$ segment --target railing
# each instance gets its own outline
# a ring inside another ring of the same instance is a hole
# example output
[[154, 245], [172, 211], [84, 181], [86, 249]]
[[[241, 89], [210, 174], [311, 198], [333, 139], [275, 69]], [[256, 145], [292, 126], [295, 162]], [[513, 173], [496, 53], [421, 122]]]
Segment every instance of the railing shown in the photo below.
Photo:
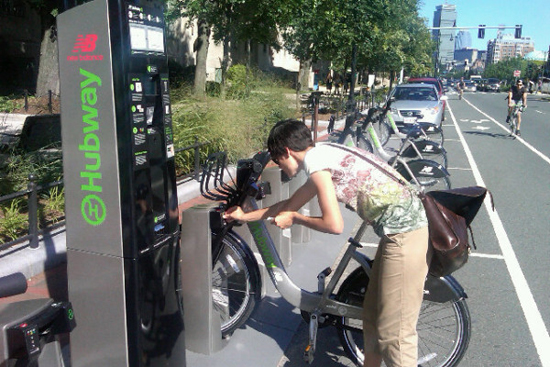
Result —
[[[52, 225], [39, 230], [38, 205], [38, 193], [59, 186], [63, 186], [63, 180], [61, 180], [43, 185], [37, 185], [35, 176], [31, 174], [28, 178], [28, 184], [27, 189], [0, 197], [0, 204], [14, 200], [26, 196], [28, 205], [28, 234], [0, 245], [0, 251], [3, 251], [14, 246], [28, 241], [28, 245], [23, 247], [29, 247], [35, 249], [39, 247], [39, 237], [45, 233], [50, 232], [65, 225], [64, 219]], [[207, 142], [199, 142], [197, 137], [195, 137], [195, 143], [186, 147], [176, 149], [175, 154], [192, 149], [194, 150], [194, 171], [187, 174], [178, 176], [178, 180], [183, 180], [187, 178], [191, 178], [200, 182], [200, 149], [205, 146], [211, 143]]]

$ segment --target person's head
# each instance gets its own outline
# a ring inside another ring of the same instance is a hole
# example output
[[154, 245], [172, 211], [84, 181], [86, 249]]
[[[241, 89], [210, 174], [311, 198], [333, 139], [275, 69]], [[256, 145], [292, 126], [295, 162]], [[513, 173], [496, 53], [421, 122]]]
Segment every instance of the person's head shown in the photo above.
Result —
[[517, 88], [521, 88], [523, 85], [523, 83], [521, 79], [518, 79], [516, 83], [516, 85], [519, 87]]
[[279, 165], [282, 160], [288, 159], [291, 153], [290, 151], [297, 152], [302, 152], [315, 145], [311, 136], [311, 130], [302, 122], [297, 120], [289, 119], [277, 122], [271, 130], [267, 140], [267, 146], [273, 161]]

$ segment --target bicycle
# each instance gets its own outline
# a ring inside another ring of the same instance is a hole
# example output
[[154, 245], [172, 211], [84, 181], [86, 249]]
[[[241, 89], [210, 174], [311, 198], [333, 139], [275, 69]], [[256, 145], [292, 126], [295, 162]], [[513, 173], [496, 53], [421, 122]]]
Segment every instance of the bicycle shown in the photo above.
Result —
[[511, 114], [510, 115], [510, 135], [508, 135], [514, 138], [514, 139], [518, 136], [517, 133], [519, 129], [518, 129], [517, 125], [518, 113], [522, 113], [523, 112], [525, 108], [521, 102], [521, 101], [518, 103], [513, 105], [513, 109]]
[[[213, 243], [213, 278], [214, 308], [221, 313], [222, 335], [226, 337], [232, 333], [248, 319], [259, 299], [261, 280], [258, 264], [248, 245], [233, 229], [235, 222], [226, 223], [223, 219], [223, 212], [231, 206], [240, 205], [245, 211], [258, 209], [258, 201], [268, 192], [269, 184], [259, 182], [260, 175], [270, 159], [269, 152], [260, 152], [250, 159], [240, 160], [237, 165], [237, 178], [230, 184], [224, 183], [223, 175], [226, 161], [225, 154], [221, 152], [210, 156], [205, 166], [200, 186], [204, 197], [221, 202], [220, 206], [211, 214]], [[255, 221], [247, 224], [272, 282], [283, 298], [301, 310], [303, 319], [309, 324], [308, 344], [304, 352], [304, 358], [308, 363], [312, 363], [316, 347], [317, 328], [329, 326], [335, 327], [345, 352], [356, 366], [363, 366], [362, 305], [371, 269], [372, 260], [357, 250], [362, 247], [360, 241], [367, 227], [366, 223], [362, 224], [354, 237], [349, 239], [347, 249], [334, 269], [327, 268], [319, 273], [317, 291], [310, 291], [299, 288], [290, 278], [284, 267], [264, 221]], [[464, 355], [470, 339], [471, 325], [465, 291], [452, 276], [438, 278], [428, 275], [425, 284], [424, 299], [418, 323], [419, 343], [419, 366], [446, 367], [456, 366]], [[343, 275], [352, 259], [360, 266], [343, 279]], [[326, 285], [326, 278], [332, 274], [331, 278]], [[342, 279], [341, 287], [335, 289]]]
[[444, 137], [442, 128], [436, 124], [425, 122], [418, 122], [416, 117], [404, 118], [404, 125], [400, 129], [397, 125], [391, 113], [391, 104], [392, 100], [391, 99], [382, 107], [378, 107], [379, 112], [378, 123], [379, 121], [378, 130], [381, 144], [385, 146], [389, 140], [391, 135], [394, 134], [403, 141], [409, 134], [409, 138], [416, 143], [421, 144], [427, 140], [435, 142], [442, 146], [444, 143]]
[[[416, 143], [412, 141], [411, 136], [414, 132], [409, 133], [403, 141], [398, 151], [393, 156], [387, 153], [381, 143], [372, 122], [377, 120], [372, 116], [381, 110], [370, 109], [363, 121], [359, 121], [359, 125], [354, 131], [350, 126], [346, 126], [338, 139], [338, 143], [348, 146], [355, 146], [372, 153], [376, 148], [376, 153], [393, 167], [409, 182], [414, 185], [420, 190], [424, 191], [450, 189], [451, 185], [449, 177], [450, 175], [445, 166], [447, 163], [446, 153], [441, 146], [433, 142], [426, 140], [419, 144], [424, 152], [417, 148]], [[368, 134], [364, 134], [365, 130]]]

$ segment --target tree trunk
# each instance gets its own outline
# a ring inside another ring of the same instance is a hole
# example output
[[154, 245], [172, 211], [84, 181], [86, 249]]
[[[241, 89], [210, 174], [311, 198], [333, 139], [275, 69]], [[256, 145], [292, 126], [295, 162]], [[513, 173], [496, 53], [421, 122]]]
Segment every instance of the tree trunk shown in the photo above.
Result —
[[36, 94], [38, 97], [47, 95], [50, 89], [53, 93], [57, 95], [59, 94], [59, 77], [58, 62], [57, 31], [54, 26], [45, 29], [42, 40], [38, 73], [37, 82]]
[[298, 77], [298, 84], [295, 89], [299, 92], [301, 90], [305, 88], [307, 89], [309, 86], [309, 78], [312, 62], [311, 58], [307, 60], [300, 60], [300, 67]]
[[194, 49], [196, 53], [195, 79], [194, 82], [194, 94], [200, 96], [204, 96], [206, 91], [207, 63], [207, 59], [209, 44], [210, 28], [206, 21], [202, 19], [198, 19], [198, 31]]

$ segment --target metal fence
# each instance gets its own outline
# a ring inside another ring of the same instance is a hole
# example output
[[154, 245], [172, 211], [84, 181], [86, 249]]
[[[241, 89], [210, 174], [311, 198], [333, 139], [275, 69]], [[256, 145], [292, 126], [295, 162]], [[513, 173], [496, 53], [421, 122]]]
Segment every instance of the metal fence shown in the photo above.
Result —
[[[28, 245], [23, 247], [38, 248], [39, 244], [39, 236], [52, 231], [65, 225], [65, 217], [61, 217], [59, 222], [45, 228], [39, 228], [39, 213], [38, 196], [40, 192], [56, 187], [63, 187], [63, 180], [53, 182], [43, 185], [37, 185], [35, 176], [31, 174], [28, 178], [28, 182], [27, 189], [0, 197], [0, 205], [4, 203], [13, 201], [13, 200], [25, 197], [27, 198], [28, 218], [28, 234], [8, 242], [0, 244], [0, 251], [3, 251], [15, 245], [21, 244], [28, 241]], [[194, 161], [193, 172], [178, 176], [178, 181], [182, 181], [188, 179], [200, 180], [200, 149], [205, 146], [211, 144], [208, 142], [199, 142], [198, 137], [195, 137], [195, 143], [186, 147], [175, 149], [176, 154], [189, 150], [194, 150]]]

